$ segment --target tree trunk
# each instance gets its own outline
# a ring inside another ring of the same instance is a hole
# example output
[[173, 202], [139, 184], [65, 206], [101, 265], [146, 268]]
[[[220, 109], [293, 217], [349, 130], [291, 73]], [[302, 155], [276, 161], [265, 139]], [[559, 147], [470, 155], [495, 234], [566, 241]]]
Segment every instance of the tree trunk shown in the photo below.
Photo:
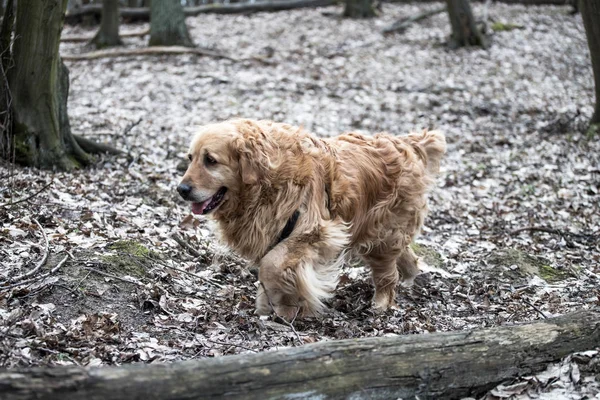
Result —
[[14, 12], [14, 1], [9, 0], [6, 5], [3, 14], [2, 24], [0, 30], [0, 125], [0, 157], [6, 159], [10, 159], [12, 155], [13, 151], [12, 139], [10, 135], [10, 128], [12, 125], [12, 113], [10, 109], [11, 99], [11, 94], [8, 86], [7, 75], [9, 69], [12, 62], [11, 51], [11, 43], [15, 17]]
[[119, 20], [120, 16], [119, 11], [119, 0], [103, 0], [102, 11], [101, 24], [99, 29], [95, 36], [90, 42], [98, 48], [103, 48], [105, 47], [122, 45], [122, 42], [119, 36]]
[[370, 18], [376, 16], [372, 0], [345, 0], [345, 7], [343, 15], [344, 17], [355, 18]]
[[63, 367], [0, 371], [0, 391], [4, 400], [29, 399], [93, 400], [98, 399], [124, 400], [181, 399], [298, 399], [302, 398], [325, 399], [390, 399], [401, 398], [442, 399], [480, 396], [503, 381], [543, 371], [548, 365], [574, 352], [592, 350], [600, 343], [600, 313], [584, 311], [522, 325], [500, 327], [489, 329], [391, 337], [342, 340], [325, 342], [277, 351], [164, 364], [134, 365], [101, 368]]
[[150, 7], [150, 26], [151, 34], [149, 44], [151, 46], [185, 46], [192, 47], [193, 43], [188, 32], [183, 11], [180, 0], [152, 0]]
[[71, 169], [90, 162], [89, 157], [76, 142], [71, 133], [67, 115], [68, 79], [68, 71], [58, 56], [59, 42], [67, 0], [19, 0], [16, 14], [15, 41], [13, 47], [14, 66], [8, 73], [9, 88], [12, 95], [12, 106], [13, 121], [11, 134], [15, 149], [15, 161], [31, 166], [42, 167], [50, 167], [57, 166], [63, 169]]
[[485, 38], [479, 29], [477, 28], [475, 19], [473, 15], [469, 0], [447, 0], [448, 12], [452, 28], [452, 32], [449, 43], [451, 48], [457, 48], [467, 46], [480, 46], [486, 48], [487, 44]]
[[579, 8], [583, 21], [588, 41], [595, 83], [595, 110], [590, 122], [590, 129], [588, 133], [591, 135], [598, 133], [600, 126], [600, 5], [597, 0], [580, 0]]

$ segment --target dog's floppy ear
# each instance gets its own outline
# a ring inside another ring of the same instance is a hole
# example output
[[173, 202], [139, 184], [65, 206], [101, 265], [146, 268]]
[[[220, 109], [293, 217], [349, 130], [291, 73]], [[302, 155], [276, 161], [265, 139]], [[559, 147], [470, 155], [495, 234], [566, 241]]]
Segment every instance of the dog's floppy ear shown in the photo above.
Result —
[[269, 144], [251, 135], [244, 135], [234, 139], [233, 144], [234, 152], [238, 160], [241, 178], [244, 184], [252, 185], [267, 177], [270, 163], [268, 155]]

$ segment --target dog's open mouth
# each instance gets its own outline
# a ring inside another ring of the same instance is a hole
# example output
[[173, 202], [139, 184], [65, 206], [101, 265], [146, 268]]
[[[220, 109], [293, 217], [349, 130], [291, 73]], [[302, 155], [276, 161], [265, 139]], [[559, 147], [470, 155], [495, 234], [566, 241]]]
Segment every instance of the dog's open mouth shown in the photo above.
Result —
[[227, 191], [227, 187], [223, 187], [218, 190], [215, 194], [203, 202], [201, 203], [196, 202], [192, 203], [192, 212], [195, 214], [200, 214], [204, 215], [209, 213], [218, 207], [222, 203], [224, 196]]

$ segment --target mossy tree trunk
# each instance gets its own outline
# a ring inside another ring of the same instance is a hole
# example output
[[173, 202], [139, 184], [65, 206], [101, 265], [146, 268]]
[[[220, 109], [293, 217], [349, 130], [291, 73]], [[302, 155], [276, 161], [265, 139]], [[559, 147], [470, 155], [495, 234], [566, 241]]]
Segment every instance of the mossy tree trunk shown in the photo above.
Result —
[[345, 8], [343, 13], [344, 17], [355, 18], [369, 18], [377, 16], [373, 7], [373, 0], [345, 0]]
[[185, 17], [180, 0], [152, 0], [150, 6], [150, 36], [149, 46], [173, 46], [178, 45], [191, 47], [194, 45], [190, 37], [185, 21]]
[[103, 0], [102, 12], [100, 28], [91, 42], [93, 44], [98, 48], [122, 45], [122, 42], [119, 36], [119, 20], [120, 16], [119, 11], [119, 0]]
[[468, 46], [480, 46], [485, 48], [487, 47], [487, 43], [486, 39], [480, 30], [477, 28], [476, 23], [469, 0], [446, 0], [447, 2], [449, 17], [452, 29], [452, 32], [449, 43], [451, 48], [456, 48]]
[[591, 135], [596, 135], [600, 129], [600, 3], [596, 0], [580, 0], [579, 7], [585, 28], [589, 47], [595, 83], [595, 110], [590, 122], [590, 128], [588, 133]]
[[19, 0], [17, 7], [12, 57], [14, 65], [8, 72], [9, 89], [12, 97], [11, 109], [13, 122], [9, 133], [14, 147], [15, 162], [38, 167], [58, 167], [62, 169], [71, 169], [90, 162], [89, 155], [82, 150], [71, 133], [67, 112], [67, 101], [69, 85], [68, 71], [59, 57], [59, 42], [67, 0]]

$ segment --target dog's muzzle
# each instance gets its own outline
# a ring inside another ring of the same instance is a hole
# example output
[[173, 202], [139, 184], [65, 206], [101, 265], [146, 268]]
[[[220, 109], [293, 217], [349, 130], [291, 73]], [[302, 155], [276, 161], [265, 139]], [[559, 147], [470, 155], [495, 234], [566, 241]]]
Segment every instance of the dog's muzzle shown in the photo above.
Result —
[[190, 185], [183, 183], [182, 183], [178, 185], [177, 190], [180, 195], [184, 200], [188, 200], [189, 197], [192, 191], [192, 187]]

